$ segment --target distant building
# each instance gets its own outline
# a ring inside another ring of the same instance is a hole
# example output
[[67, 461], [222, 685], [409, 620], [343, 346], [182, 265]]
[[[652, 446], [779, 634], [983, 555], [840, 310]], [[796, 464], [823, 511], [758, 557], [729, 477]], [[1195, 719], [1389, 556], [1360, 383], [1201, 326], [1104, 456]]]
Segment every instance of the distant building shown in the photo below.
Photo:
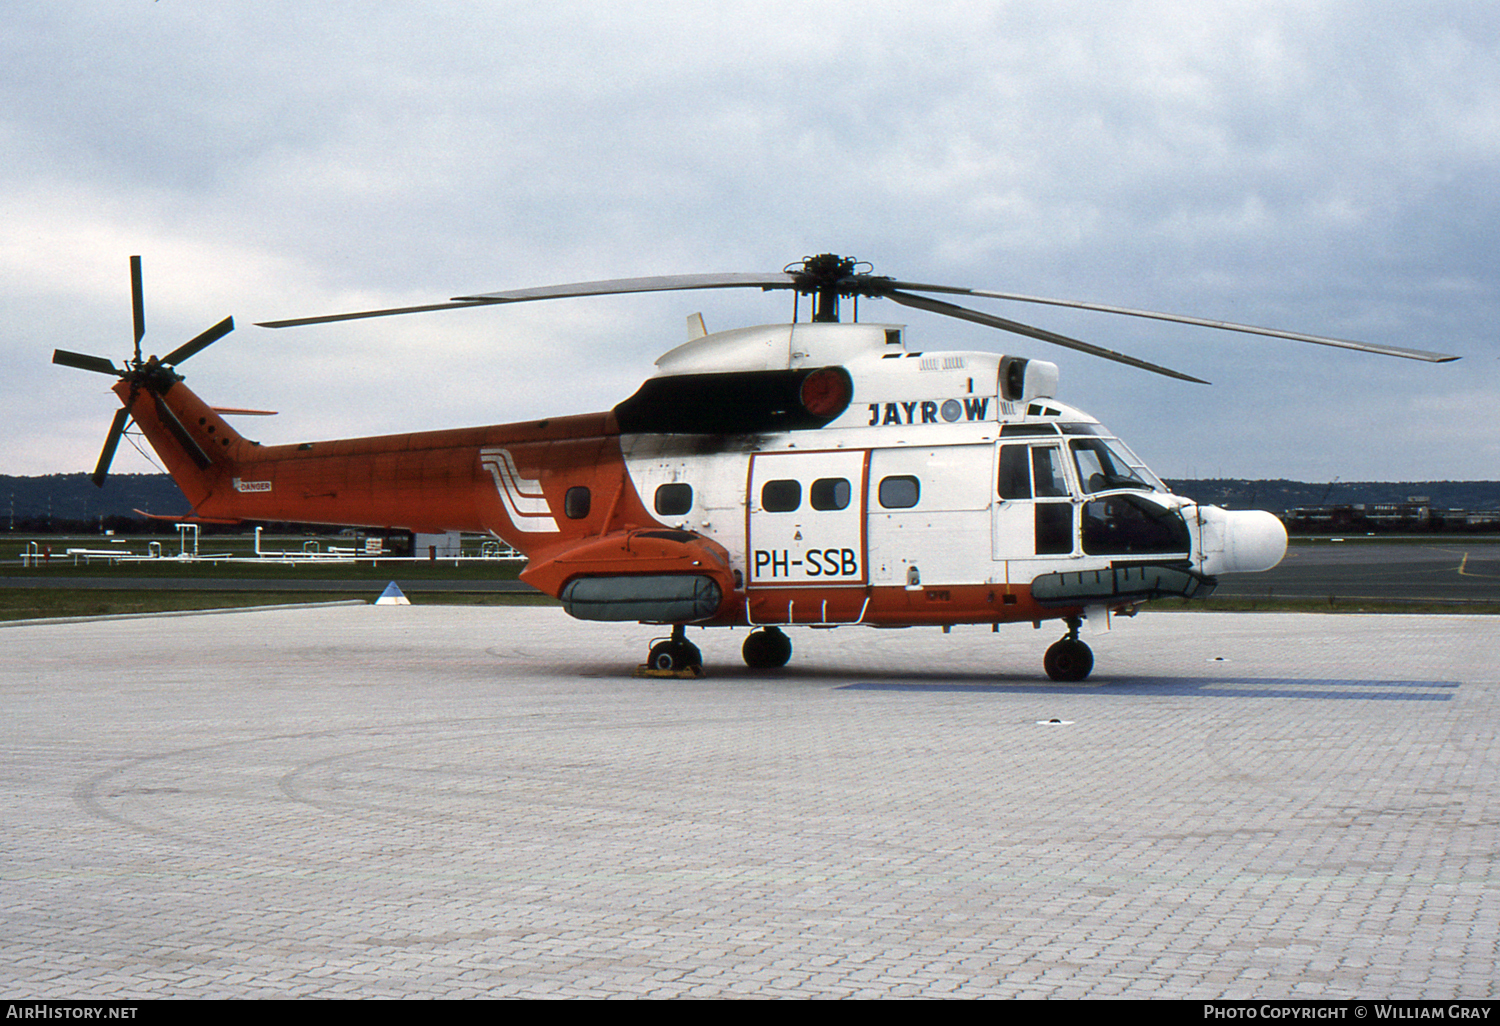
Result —
[[1401, 502], [1361, 503], [1299, 506], [1284, 511], [1280, 516], [1290, 533], [1356, 532], [1393, 533], [1422, 533], [1442, 531], [1477, 531], [1500, 530], [1500, 510], [1433, 509], [1430, 497], [1414, 495]]

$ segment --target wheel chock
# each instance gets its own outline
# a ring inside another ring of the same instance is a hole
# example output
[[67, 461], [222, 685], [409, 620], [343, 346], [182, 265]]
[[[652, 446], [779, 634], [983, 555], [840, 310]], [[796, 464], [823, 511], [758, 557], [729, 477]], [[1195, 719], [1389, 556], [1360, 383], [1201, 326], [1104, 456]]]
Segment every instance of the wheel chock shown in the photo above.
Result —
[[703, 670], [701, 666], [691, 666], [678, 670], [660, 670], [654, 669], [645, 664], [639, 664], [634, 671], [633, 676], [637, 677], [675, 679], [697, 679], [703, 677]]

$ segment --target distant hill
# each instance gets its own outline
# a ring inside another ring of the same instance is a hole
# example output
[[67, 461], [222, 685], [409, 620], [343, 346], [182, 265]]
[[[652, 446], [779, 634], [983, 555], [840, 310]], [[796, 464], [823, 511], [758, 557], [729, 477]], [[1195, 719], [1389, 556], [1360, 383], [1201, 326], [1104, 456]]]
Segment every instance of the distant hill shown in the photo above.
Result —
[[96, 488], [86, 472], [32, 477], [0, 476], [0, 518], [6, 528], [30, 532], [98, 530], [100, 525], [117, 530], [129, 530], [131, 525], [118, 522], [145, 523], [134, 513], [137, 509], [152, 513], [173, 514], [189, 512], [190, 507], [184, 495], [167, 474], [113, 474], [107, 478], [103, 488]]
[[[0, 530], [8, 528], [29, 533], [95, 531], [102, 527], [122, 532], [162, 529], [136, 516], [137, 509], [162, 515], [189, 512], [187, 500], [168, 475], [160, 474], [111, 474], [102, 489], [95, 488], [87, 473], [72, 473], [30, 477], [0, 476]], [[1172, 491], [1202, 502], [1238, 509], [1258, 508], [1280, 513], [1297, 507], [1405, 502], [1411, 496], [1426, 496], [1434, 510], [1500, 510], [1500, 481], [1356, 482], [1308, 483], [1285, 480], [1207, 479], [1167, 479]]]
[[1352, 482], [1308, 483], [1285, 480], [1205, 479], [1164, 479], [1174, 493], [1227, 508], [1263, 509], [1279, 513], [1296, 507], [1388, 503], [1402, 503], [1414, 496], [1426, 497], [1434, 509], [1500, 510], [1500, 481]]

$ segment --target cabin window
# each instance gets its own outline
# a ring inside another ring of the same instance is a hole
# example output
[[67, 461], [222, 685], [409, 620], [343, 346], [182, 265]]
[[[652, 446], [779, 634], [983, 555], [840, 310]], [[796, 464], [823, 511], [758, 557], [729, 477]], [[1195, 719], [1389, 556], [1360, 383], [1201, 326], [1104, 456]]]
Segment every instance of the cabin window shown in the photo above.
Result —
[[1082, 508], [1082, 540], [1084, 553], [1118, 555], [1184, 553], [1191, 548], [1189, 533], [1183, 518], [1175, 511], [1164, 508], [1135, 495], [1117, 494], [1086, 502]]
[[564, 499], [564, 513], [567, 518], [576, 520], [586, 518], [590, 512], [591, 504], [591, 490], [585, 486], [573, 486], [566, 491]]
[[881, 480], [878, 489], [878, 498], [882, 507], [892, 509], [911, 508], [917, 504], [920, 496], [920, 484], [916, 477], [907, 475], [887, 477]]
[[817, 479], [812, 483], [809, 494], [810, 503], [815, 510], [826, 511], [844, 510], [850, 504], [852, 493], [850, 482], [843, 478], [829, 479]]
[[761, 498], [762, 509], [767, 512], [788, 512], [797, 510], [801, 503], [801, 484], [795, 480], [775, 480], [764, 483]]
[[1022, 445], [1006, 445], [1001, 447], [998, 480], [998, 494], [1003, 499], [1028, 499], [1032, 498], [1029, 447]]
[[670, 483], [659, 486], [655, 494], [654, 504], [656, 513], [662, 516], [679, 516], [688, 513], [692, 506], [693, 492], [691, 485], [684, 483]]

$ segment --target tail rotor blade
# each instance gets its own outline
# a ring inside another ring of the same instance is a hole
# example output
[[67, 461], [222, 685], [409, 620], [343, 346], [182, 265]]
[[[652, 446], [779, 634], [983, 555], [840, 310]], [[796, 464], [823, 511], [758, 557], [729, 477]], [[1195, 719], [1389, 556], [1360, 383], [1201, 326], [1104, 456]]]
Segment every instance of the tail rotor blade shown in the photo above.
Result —
[[234, 327], [233, 317], [226, 317], [225, 319], [163, 357], [160, 362], [170, 366], [174, 366], [187, 359], [232, 331]]
[[141, 360], [141, 344], [145, 331], [141, 259], [139, 255], [132, 255], [130, 259], [134, 331], [134, 357], [137, 365]]
[[129, 417], [129, 409], [122, 408], [116, 412], [95, 470], [92, 476], [92, 480], [96, 487], [102, 487]]
[[108, 360], [95, 356], [60, 350], [54, 350], [53, 363], [70, 367], [118, 376], [121, 372]]

